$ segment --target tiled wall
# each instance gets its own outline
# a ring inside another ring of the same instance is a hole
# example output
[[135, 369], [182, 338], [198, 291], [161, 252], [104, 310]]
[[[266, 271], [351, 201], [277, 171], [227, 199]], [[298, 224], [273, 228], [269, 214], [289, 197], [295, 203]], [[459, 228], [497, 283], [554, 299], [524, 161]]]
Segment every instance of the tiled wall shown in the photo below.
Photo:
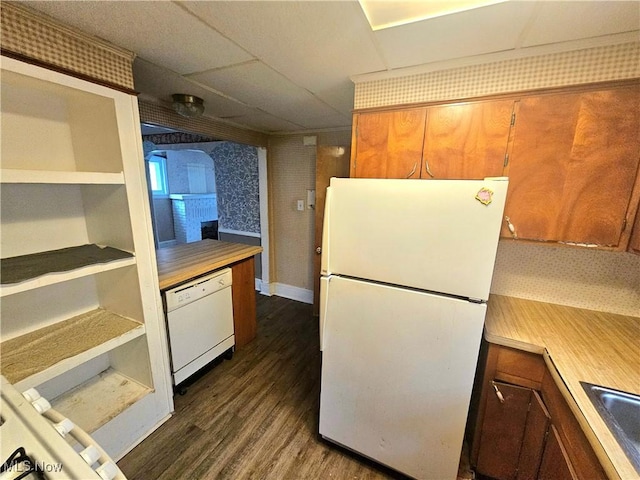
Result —
[[499, 245], [491, 291], [492, 293], [548, 302], [595, 310], [600, 310], [640, 317], [640, 256], [627, 253], [602, 251], [582, 248], [515, 243], [510, 240], [503, 240]]
[[[315, 189], [315, 170], [316, 146], [303, 146], [303, 135], [270, 136], [267, 159], [272, 213], [271, 218], [274, 235], [271, 240], [274, 247], [274, 257], [272, 267], [275, 282], [311, 291], [313, 287], [313, 266], [315, 211], [306, 208], [302, 212], [296, 209], [296, 200], [304, 200], [306, 205], [307, 189]], [[317, 145], [349, 145], [351, 140], [351, 131], [317, 133]]]
[[63, 69], [102, 82], [127, 89], [134, 89], [132, 66], [134, 54], [63, 25], [41, 13], [32, 10], [20, 4], [3, 1], [2, 5], [0, 42], [3, 50], [24, 56], [38, 61], [50, 67]]
[[358, 109], [391, 105], [469, 98], [479, 96], [526, 90], [640, 77], [640, 42], [622, 44], [497, 62], [418, 74], [409, 76], [356, 83], [355, 90], [354, 108]]
[[[444, 100], [451, 100], [531, 89], [640, 77], [640, 42], [629, 43], [465, 67], [396, 78], [359, 83], [355, 87], [355, 109]], [[640, 316], [640, 257], [627, 253], [500, 241], [491, 292], [512, 296], [616, 313]]]

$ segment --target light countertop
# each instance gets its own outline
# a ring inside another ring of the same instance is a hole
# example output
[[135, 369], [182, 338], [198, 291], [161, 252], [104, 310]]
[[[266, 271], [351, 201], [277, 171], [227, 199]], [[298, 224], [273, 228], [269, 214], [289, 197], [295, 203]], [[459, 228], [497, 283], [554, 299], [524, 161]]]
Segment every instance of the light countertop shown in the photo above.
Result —
[[160, 289], [164, 291], [191, 279], [228, 266], [262, 252], [262, 247], [206, 239], [201, 241], [162, 248], [156, 251]]
[[640, 318], [551, 304], [505, 296], [490, 295], [485, 326], [485, 337], [488, 342], [544, 355], [552, 374], [556, 369], [560, 378], [556, 378], [556, 383], [565, 397], [608, 474], [614, 478], [629, 479], [639, 476], [580, 385], [580, 381], [608, 387], [640, 395]]

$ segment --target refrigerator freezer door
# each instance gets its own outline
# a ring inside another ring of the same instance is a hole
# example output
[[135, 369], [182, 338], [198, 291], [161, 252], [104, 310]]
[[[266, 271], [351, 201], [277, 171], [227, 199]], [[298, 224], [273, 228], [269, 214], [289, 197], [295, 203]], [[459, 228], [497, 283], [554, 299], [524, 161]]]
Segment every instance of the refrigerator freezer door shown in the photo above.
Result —
[[333, 178], [327, 192], [323, 237], [322, 272], [378, 281], [487, 301], [488, 298], [508, 184], [507, 180], [428, 180], [356, 179]]
[[456, 478], [485, 313], [486, 305], [417, 291], [331, 276], [325, 285], [329, 291], [324, 317], [323, 349], [319, 431], [322, 436], [399, 471], [420, 479], [435, 479]]

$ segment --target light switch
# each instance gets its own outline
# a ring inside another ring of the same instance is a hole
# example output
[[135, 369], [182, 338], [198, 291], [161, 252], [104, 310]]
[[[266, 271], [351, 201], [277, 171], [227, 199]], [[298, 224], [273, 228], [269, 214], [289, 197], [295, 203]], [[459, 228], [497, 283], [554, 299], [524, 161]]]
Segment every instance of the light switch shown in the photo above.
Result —
[[304, 211], [304, 201], [302, 200], [297, 200], [297, 210], [300, 211]]
[[315, 190], [307, 190], [307, 206], [310, 210], [315, 208]]

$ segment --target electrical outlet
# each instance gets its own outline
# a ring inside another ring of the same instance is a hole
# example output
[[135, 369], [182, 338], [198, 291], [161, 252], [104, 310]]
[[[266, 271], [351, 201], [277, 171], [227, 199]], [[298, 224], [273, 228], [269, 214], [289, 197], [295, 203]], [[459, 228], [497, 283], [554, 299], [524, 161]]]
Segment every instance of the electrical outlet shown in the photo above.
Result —
[[297, 210], [300, 211], [304, 211], [304, 201], [302, 200], [297, 200]]

